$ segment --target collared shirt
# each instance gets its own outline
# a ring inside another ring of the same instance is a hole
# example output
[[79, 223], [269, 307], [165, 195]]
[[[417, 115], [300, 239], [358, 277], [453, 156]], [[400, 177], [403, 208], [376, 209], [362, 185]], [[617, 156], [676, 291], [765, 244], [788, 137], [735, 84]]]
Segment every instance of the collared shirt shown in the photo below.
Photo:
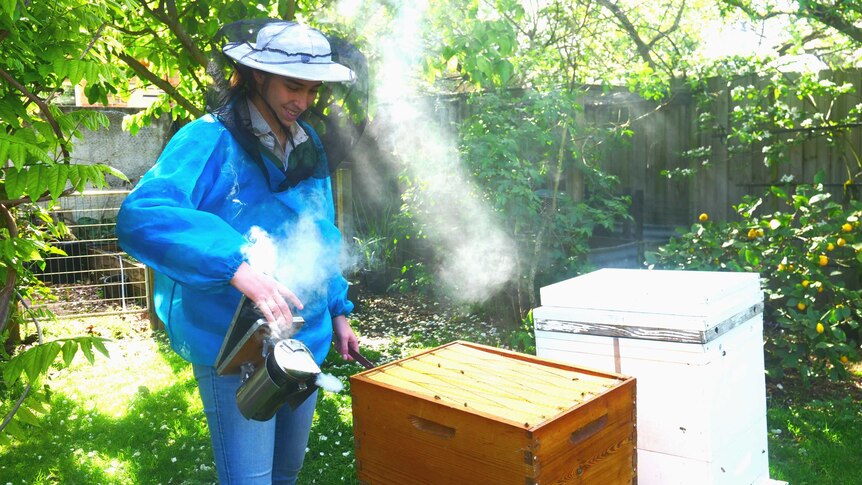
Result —
[[297, 123], [292, 123], [289, 127], [290, 135], [293, 139], [293, 145], [287, 139], [284, 147], [279, 143], [277, 137], [254, 103], [249, 99], [247, 99], [252, 130], [264, 146], [270, 150], [282, 161], [286, 170], [288, 166], [288, 158], [294, 147], [295, 146], [307, 141], [309, 138], [303, 129], [301, 129]]

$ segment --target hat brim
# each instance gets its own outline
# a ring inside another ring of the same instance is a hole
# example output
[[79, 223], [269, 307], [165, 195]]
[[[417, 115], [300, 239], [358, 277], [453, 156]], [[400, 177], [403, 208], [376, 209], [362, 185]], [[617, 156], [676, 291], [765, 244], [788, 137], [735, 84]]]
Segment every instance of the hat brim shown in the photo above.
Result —
[[286, 77], [310, 81], [333, 82], [351, 82], [356, 80], [356, 75], [352, 70], [345, 66], [331, 61], [327, 62], [301, 62], [289, 63], [285, 62], [275, 63], [268, 63], [262, 62], [253, 56], [254, 49], [248, 42], [239, 44], [227, 44], [223, 50], [224, 54], [241, 64], [262, 71]]

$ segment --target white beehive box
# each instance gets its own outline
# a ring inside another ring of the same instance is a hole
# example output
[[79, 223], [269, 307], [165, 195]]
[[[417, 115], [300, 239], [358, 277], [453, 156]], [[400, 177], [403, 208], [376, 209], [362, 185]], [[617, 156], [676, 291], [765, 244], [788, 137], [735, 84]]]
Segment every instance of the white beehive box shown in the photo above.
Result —
[[637, 378], [637, 418], [638, 480], [639, 485], [733, 485], [769, 483], [762, 328], [763, 299], [758, 273], [744, 273], [606, 269], [541, 288], [541, 307], [534, 310], [537, 356], [628, 375]]

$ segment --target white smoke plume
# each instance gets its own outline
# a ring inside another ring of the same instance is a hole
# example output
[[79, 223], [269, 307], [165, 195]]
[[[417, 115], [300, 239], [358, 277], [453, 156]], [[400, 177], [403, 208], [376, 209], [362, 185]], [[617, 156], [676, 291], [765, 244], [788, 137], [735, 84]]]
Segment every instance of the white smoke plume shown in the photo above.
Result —
[[330, 374], [322, 373], [318, 373], [315, 380], [315, 385], [325, 391], [332, 393], [337, 393], [342, 391], [344, 387], [343, 383], [335, 376]]
[[[452, 295], [466, 301], [483, 301], [513, 277], [516, 265], [516, 246], [498, 224], [490, 208], [480, 199], [479, 192], [463, 168], [458, 155], [453, 129], [444, 127], [441, 118], [426, 99], [419, 95], [416, 80], [420, 75], [423, 49], [422, 28], [428, 6], [424, 1], [405, 0], [397, 4], [397, 13], [386, 32], [364, 35], [373, 44], [370, 50], [379, 54], [374, 60], [377, 77], [371, 81], [378, 106], [373, 122], [380, 146], [388, 148], [396, 162], [395, 171], [405, 165], [409, 175], [421, 189], [415, 194], [424, 210], [414, 212], [429, 239], [442, 251], [438, 256], [442, 263], [437, 270], [438, 278], [450, 291]], [[375, 11], [376, 1], [342, 0], [337, 7], [342, 16], [356, 15], [355, 24], [360, 31], [369, 13]]]
[[305, 303], [311, 298], [325, 298], [330, 275], [336, 262], [331, 261], [332, 251], [324, 243], [317, 226], [312, 216], [302, 216], [297, 220], [284, 226], [284, 236], [276, 239], [260, 227], [252, 227], [247, 236], [249, 244], [242, 248], [243, 255], [254, 269], [271, 275], [294, 292]]

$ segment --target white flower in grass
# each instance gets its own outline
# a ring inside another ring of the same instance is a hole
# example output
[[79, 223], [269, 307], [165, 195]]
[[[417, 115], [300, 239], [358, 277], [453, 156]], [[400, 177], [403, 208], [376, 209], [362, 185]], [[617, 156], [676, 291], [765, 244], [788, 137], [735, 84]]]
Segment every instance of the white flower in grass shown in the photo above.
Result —
[[324, 435], [321, 435], [319, 438], [320, 441], [327, 441], [328, 439], [328, 437]]
[[344, 457], [348, 457], [350, 453], [349, 451], [345, 451], [347, 452], [343, 452], [342, 454]]
[[176, 457], [172, 457], [171, 460], [172, 463], [176, 463], [177, 459]]

